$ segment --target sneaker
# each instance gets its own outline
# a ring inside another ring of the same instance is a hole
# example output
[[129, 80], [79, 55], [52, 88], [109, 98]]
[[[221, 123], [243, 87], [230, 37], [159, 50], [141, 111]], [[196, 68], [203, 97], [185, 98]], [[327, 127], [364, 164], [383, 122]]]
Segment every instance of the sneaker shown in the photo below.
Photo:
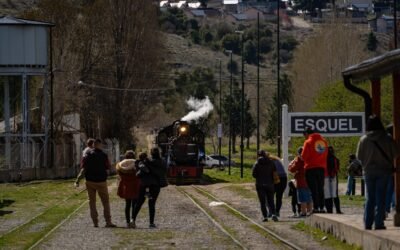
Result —
[[152, 222], [149, 226], [149, 228], [156, 228], [156, 225], [153, 223]]
[[268, 222], [268, 218], [266, 217], [264, 217], [262, 221], [264, 222]]
[[94, 227], [97, 228], [98, 228], [98, 224], [96, 223], [94, 223]]
[[296, 212], [295, 214], [294, 214], [288, 217], [291, 218], [297, 218], [298, 216]]
[[112, 223], [108, 223], [104, 226], [107, 228], [115, 228], [116, 226], [116, 225]]
[[128, 227], [131, 228], [136, 228], [136, 226], [135, 221], [132, 221], [130, 222]]
[[307, 217], [307, 214], [299, 214], [299, 218], [302, 218]]
[[276, 215], [272, 215], [272, 220], [276, 222], [278, 221], [278, 217]]
[[380, 227], [375, 227], [375, 230], [386, 230], [386, 226], [378, 226]]

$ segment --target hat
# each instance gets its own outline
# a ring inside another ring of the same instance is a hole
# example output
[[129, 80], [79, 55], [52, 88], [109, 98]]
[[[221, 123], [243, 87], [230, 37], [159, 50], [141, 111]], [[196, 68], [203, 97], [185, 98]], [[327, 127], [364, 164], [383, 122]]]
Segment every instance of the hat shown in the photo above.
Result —
[[309, 135], [314, 133], [315, 132], [311, 127], [307, 126], [304, 131], [303, 134], [306, 135], [306, 134]]
[[302, 145], [301, 148], [300, 146], [297, 150], [297, 153], [300, 155], [302, 153], [303, 149]]
[[264, 150], [260, 150], [257, 152], [257, 156], [267, 157], [268, 155], [268, 153]]

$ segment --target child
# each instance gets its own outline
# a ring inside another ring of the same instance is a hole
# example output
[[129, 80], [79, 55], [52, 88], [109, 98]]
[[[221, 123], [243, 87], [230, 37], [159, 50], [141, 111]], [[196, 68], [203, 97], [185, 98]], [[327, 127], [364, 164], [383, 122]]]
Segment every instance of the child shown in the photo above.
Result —
[[289, 217], [295, 218], [299, 216], [300, 216], [301, 211], [301, 207], [299, 203], [298, 204], [297, 194], [296, 181], [297, 180], [293, 179], [288, 182], [289, 191], [288, 196], [290, 196], [292, 197], [291, 202], [293, 214], [293, 215]]
[[289, 165], [288, 169], [291, 173], [295, 174], [294, 177], [296, 181], [297, 185], [297, 193], [298, 201], [301, 205], [301, 210], [300, 217], [304, 217], [310, 214], [311, 214], [313, 206], [313, 202], [312, 202], [310, 189], [308, 187], [305, 176], [304, 162], [301, 157], [301, 154], [303, 149], [301, 146], [297, 151], [298, 155]]

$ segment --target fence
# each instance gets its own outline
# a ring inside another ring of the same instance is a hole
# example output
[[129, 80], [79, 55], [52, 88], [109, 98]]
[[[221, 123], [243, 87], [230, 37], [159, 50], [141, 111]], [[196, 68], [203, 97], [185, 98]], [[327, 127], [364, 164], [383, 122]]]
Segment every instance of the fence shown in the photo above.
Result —
[[[54, 163], [51, 167], [50, 160], [50, 143], [45, 151], [46, 142], [39, 138], [32, 139], [24, 145], [20, 138], [13, 138], [11, 142], [7, 145], [4, 140], [0, 142], [0, 182], [10, 182], [30, 180], [41, 179], [46, 179], [67, 178], [76, 176], [79, 170], [79, 162], [81, 157], [81, 153], [86, 144], [80, 138], [80, 136], [76, 137], [69, 135], [65, 136], [52, 142], [54, 154]], [[106, 139], [104, 149], [113, 165], [118, 161], [120, 153], [118, 140], [114, 139]], [[24, 150], [27, 156], [26, 162], [22, 162]]]

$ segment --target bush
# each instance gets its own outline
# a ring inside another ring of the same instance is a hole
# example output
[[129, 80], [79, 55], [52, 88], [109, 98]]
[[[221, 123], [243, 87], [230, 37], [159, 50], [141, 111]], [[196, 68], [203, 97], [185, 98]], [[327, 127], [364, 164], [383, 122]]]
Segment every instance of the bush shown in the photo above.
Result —
[[192, 30], [190, 33], [190, 37], [193, 43], [198, 44], [200, 44], [201, 39], [200, 36], [199, 32], [195, 30]]
[[283, 38], [283, 39], [280, 44], [280, 49], [285, 49], [283, 50], [291, 51], [295, 49], [298, 44], [297, 40], [294, 37], [290, 36]]
[[272, 49], [272, 45], [273, 41], [266, 37], [262, 37], [260, 40], [260, 53], [269, 53]]
[[368, 35], [367, 45], [367, 49], [370, 51], [375, 51], [377, 49], [378, 41], [376, 37], [373, 32], [370, 32]]
[[221, 43], [222, 47], [226, 50], [231, 50], [236, 54], [240, 54], [240, 42], [241, 44], [240, 37], [236, 34], [226, 34], [221, 41]]
[[201, 33], [201, 37], [204, 42], [205, 43], [207, 44], [212, 42], [214, 38], [214, 37], [211, 31], [207, 29], [203, 29], [199, 32]]
[[194, 30], [199, 30], [199, 25], [197, 20], [195, 19], [189, 19], [187, 23], [190, 28]]
[[230, 59], [229, 62], [227, 64], [227, 69], [229, 73], [231, 68], [232, 69], [232, 73], [235, 74], [239, 73], [238, 72], [238, 65], [236, 61], [232, 60], [232, 65]]
[[233, 33], [232, 27], [229, 25], [225, 23], [219, 23], [216, 27], [216, 31], [217, 39], [220, 40], [225, 36], [228, 34]]
[[253, 41], [251, 40], [247, 41], [246, 41], [244, 45], [244, 50], [243, 54], [244, 58], [245, 61], [250, 64], [255, 63], [253, 64], [257, 63], [257, 49]]

